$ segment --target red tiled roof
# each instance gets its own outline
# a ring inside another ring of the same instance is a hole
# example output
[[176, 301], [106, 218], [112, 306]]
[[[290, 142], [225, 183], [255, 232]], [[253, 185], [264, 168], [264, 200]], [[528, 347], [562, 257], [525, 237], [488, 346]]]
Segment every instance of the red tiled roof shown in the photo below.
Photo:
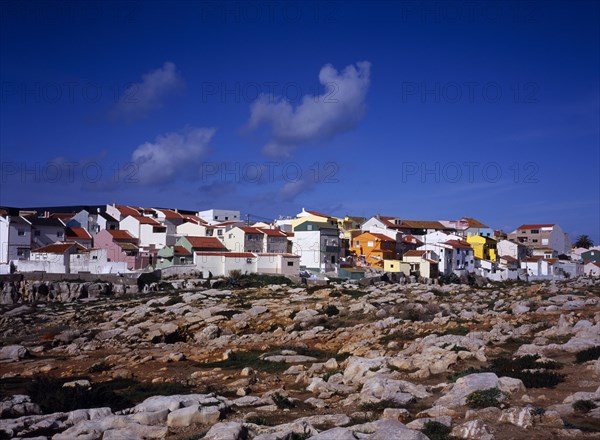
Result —
[[242, 229], [241, 230], [248, 234], [252, 234], [263, 235], [263, 232], [257, 228], [246, 226], [242, 226], [238, 228]]
[[519, 261], [515, 258], [509, 255], [505, 255], [498, 257], [501, 259], [503, 259], [509, 262], [517, 262]]
[[396, 240], [393, 239], [388, 236], [384, 235], [384, 234], [368, 232], [368, 233], [381, 241], [391, 242], [395, 242]]
[[449, 229], [443, 225], [438, 221], [433, 221], [411, 220], [403, 220], [399, 226], [403, 229], [407, 228], [422, 229]]
[[201, 256], [221, 256], [231, 258], [254, 258], [255, 256], [254, 254], [247, 252], [195, 252], [196, 255]]
[[530, 256], [532, 257], [528, 257], [523, 260], [525, 262], [536, 262], [541, 260], [545, 258], [542, 256]]
[[262, 228], [256, 228], [258, 229], [262, 232], [268, 236], [273, 236], [286, 237], [287, 235], [286, 233], [278, 229]]
[[225, 250], [226, 248], [221, 242], [220, 240], [214, 237], [206, 237], [188, 236], [184, 238], [186, 238], [191, 245], [193, 249], [220, 249]]
[[65, 237], [67, 238], [82, 239], [90, 240], [93, 238], [90, 234], [86, 229], [78, 227], [67, 227], [65, 233]]
[[557, 258], [551, 258], [543, 260], [551, 264], [554, 264], [559, 261]]
[[182, 219], [183, 217], [182, 215], [175, 211], [168, 209], [156, 209], [161, 212], [165, 215], [166, 218], [173, 219]]
[[398, 219], [395, 217], [383, 216], [379, 216], [378, 219], [388, 227], [394, 229], [400, 229], [400, 228], [399, 224], [395, 224], [392, 220]]
[[120, 212], [123, 217], [130, 216], [139, 216], [140, 212], [137, 210], [131, 207], [122, 205], [116, 205], [115, 208]]
[[136, 219], [140, 224], [145, 224], [154, 226], [159, 227], [165, 227], [152, 218], [144, 216], [136, 215], [134, 216], [130, 216]]
[[443, 243], [451, 246], [454, 248], [460, 248], [467, 249], [471, 249], [471, 246], [466, 242], [458, 240], [449, 240]]
[[33, 253], [46, 253], [63, 254], [69, 249], [75, 245], [75, 243], [55, 243], [30, 251]]
[[410, 250], [403, 254], [403, 256], [411, 256], [420, 257], [427, 253], [423, 250]]
[[465, 220], [469, 226], [469, 227], [480, 228], [488, 228], [488, 226], [477, 220], [472, 218], [471, 218], [466, 217], [461, 220]]
[[327, 218], [333, 218], [329, 215], [325, 214], [314, 211], [305, 211], [308, 213], [312, 215]]
[[407, 235], [401, 238], [403, 243], [411, 244], [415, 244], [420, 245], [424, 242], [411, 235]]
[[108, 233], [112, 236], [113, 240], [124, 240], [137, 241], [137, 240], [129, 231], [125, 230], [106, 230], [107, 232]]
[[195, 215], [184, 214], [183, 217], [186, 221], [191, 222], [193, 222], [199, 224], [207, 224], [208, 222], [200, 217], [199, 217]]
[[63, 220], [68, 220], [75, 216], [77, 214], [73, 212], [74, 213], [53, 213], [48, 216], [48, 218], [55, 218]]
[[174, 253], [176, 254], [187, 255], [191, 255], [191, 252], [186, 249], [185, 247], [181, 246], [174, 246]]
[[554, 224], [523, 224], [517, 228], [517, 230], [521, 230], [538, 229], [546, 227], [552, 227], [556, 225]]

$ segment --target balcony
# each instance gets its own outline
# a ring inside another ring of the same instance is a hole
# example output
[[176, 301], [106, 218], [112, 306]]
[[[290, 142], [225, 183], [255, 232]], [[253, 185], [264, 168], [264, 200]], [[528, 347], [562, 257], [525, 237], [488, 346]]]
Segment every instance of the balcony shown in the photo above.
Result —
[[340, 251], [340, 246], [334, 246], [326, 245], [322, 245], [320, 250], [321, 252], [330, 253], [339, 253]]

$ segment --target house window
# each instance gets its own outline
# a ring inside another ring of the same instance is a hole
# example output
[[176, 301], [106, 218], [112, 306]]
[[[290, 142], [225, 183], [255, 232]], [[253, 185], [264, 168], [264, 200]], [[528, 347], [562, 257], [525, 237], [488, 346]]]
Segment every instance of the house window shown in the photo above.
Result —
[[374, 242], [372, 241], [368, 241], [367, 244], [368, 247], [374, 247]]
[[25, 254], [23, 249], [17, 249], [17, 256], [20, 257], [24, 256], [24, 254]]
[[20, 229], [18, 231], [18, 236], [23, 236], [25, 235], [25, 231]]
[[234, 235], [230, 233], [228, 236], [228, 237], [230, 240], [233, 236]]
[[538, 239], [532, 239], [533, 244], [534, 243], [537, 243], [538, 241]]
[[218, 236], [222, 236], [223, 234], [223, 232], [220, 228], [218, 231], [217, 229], [217, 234]]
[[229, 218], [230, 217], [226, 216], [223, 218], [227, 221]]
[[96, 260], [99, 258], [96, 256], [92, 256], [92, 260]]
[[357, 247], [361, 246], [360, 245], [360, 241], [358, 240], [356, 240], [355, 245]]
[[532, 229], [531, 232], [533, 234], [539, 234], [540, 230], [539, 232], [539, 229]]
[[180, 257], [180, 263], [185, 263], [186, 260], [185, 257]]
[[58, 237], [62, 237], [63, 233], [62, 231], [57, 231], [56, 236]]
[[288, 261], [287, 264], [288, 267], [292, 267], [294, 264], [294, 262], [292, 261]]
[[214, 216], [214, 220], [218, 220], [218, 216]]
[[313, 230], [313, 226], [311, 225], [307, 225], [307, 229], [308, 231], [312, 231]]

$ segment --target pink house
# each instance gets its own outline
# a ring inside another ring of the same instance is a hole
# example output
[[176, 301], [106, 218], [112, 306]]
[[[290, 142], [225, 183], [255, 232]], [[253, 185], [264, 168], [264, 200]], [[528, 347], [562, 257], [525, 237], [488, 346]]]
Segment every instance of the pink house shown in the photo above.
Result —
[[137, 238], [127, 231], [123, 230], [103, 230], [94, 236], [94, 247], [101, 249], [106, 249], [107, 253], [108, 261], [117, 262], [126, 262], [128, 270], [134, 270], [143, 269], [151, 263], [151, 258], [149, 254], [140, 251]]

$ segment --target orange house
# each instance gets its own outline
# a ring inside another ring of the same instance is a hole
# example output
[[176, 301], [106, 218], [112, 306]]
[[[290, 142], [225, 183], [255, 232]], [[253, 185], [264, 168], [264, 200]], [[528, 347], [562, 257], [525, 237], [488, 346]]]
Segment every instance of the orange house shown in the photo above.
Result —
[[351, 249], [355, 256], [358, 265], [364, 265], [382, 267], [384, 259], [391, 259], [395, 257], [396, 251], [396, 241], [386, 235], [377, 233], [366, 232], [359, 235], [353, 239]]

